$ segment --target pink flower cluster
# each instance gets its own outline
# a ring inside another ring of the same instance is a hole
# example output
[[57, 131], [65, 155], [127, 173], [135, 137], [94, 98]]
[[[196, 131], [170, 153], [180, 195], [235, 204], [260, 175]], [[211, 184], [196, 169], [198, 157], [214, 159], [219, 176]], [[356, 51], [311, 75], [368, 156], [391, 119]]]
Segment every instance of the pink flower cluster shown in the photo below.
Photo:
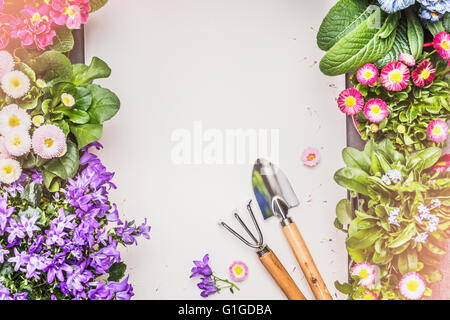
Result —
[[20, 12], [20, 16], [16, 17], [3, 12], [2, 0], [0, 0], [0, 49], [5, 48], [9, 43], [10, 39], [19, 39], [23, 48], [35, 48], [39, 50], [45, 50], [45, 48], [53, 44], [54, 37], [56, 36], [55, 28], [59, 26], [65, 26], [70, 29], [79, 29], [81, 25], [87, 22], [90, 10], [89, 0], [67, 0], [35, 1], [34, 5], [26, 5]]

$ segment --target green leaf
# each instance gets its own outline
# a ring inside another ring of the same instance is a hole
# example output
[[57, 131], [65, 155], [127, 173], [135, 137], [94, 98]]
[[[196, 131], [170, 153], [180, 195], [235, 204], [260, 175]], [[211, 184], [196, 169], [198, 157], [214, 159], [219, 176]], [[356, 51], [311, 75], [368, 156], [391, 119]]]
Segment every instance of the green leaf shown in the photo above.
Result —
[[43, 189], [41, 184], [33, 183], [31, 183], [26, 186], [21, 194], [21, 198], [24, 200], [28, 201], [33, 207], [37, 207], [40, 203], [42, 197], [43, 191]]
[[119, 282], [124, 276], [126, 270], [126, 266], [125, 263], [121, 262], [117, 263], [116, 261], [110, 268], [108, 272], [109, 272], [108, 282], [109, 281]]
[[365, 152], [362, 152], [354, 148], [348, 147], [343, 149], [342, 154], [343, 159], [345, 163], [348, 167], [357, 168], [358, 168], [368, 173], [370, 172], [371, 165], [371, 161], [370, 159]]
[[353, 168], [342, 168], [336, 172], [334, 176], [334, 180], [340, 185], [352, 191], [366, 195], [369, 195], [368, 186], [370, 185], [369, 176], [367, 173], [359, 169]]
[[442, 272], [438, 269], [434, 267], [430, 266], [426, 266], [420, 273], [422, 274], [425, 279], [427, 283], [432, 284], [439, 282], [443, 280], [443, 276]]
[[416, 272], [418, 268], [418, 259], [417, 252], [414, 250], [409, 250], [405, 252], [398, 256], [397, 265], [399, 270], [401, 274], [405, 274], [409, 272]]
[[45, 170], [59, 177], [64, 180], [74, 177], [78, 170], [79, 164], [79, 156], [77, 146], [73, 142], [69, 141], [67, 143], [67, 150], [66, 154], [62, 157], [53, 159], [44, 165]]
[[388, 247], [391, 248], [396, 248], [401, 246], [407, 242], [416, 234], [416, 230], [415, 223], [410, 223], [406, 228], [401, 231], [399, 235], [388, 243]]
[[97, 85], [91, 84], [86, 86], [90, 91], [92, 95], [92, 102], [91, 106], [88, 111], [89, 114], [92, 120], [100, 124], [110, 119], [116, 115], [120, 108], [120, 101], [118, 97], [113, 92], [108, 89], [103, 88]]
[[407, 33], [410, 50], [411, 53], [417, 61], [421, 55], [423, 50], [424, 38], [424, 33], [422, 25], [417, 15], [411, 8], [406, 8], [407, 26]]
[[353, 216], [350, 203], [348, 199], [341, 199], [343, 200], [339, 201], [336, 207], [336, 215], [338, 220], [342, 225], [346, 225], [350, 223], [353, 219]]
[[46, 51], [37, 57], [33, 59], [31, 59], [29, 65], [36, 73], [39, 77], [46, 81], [48, 85], [52, 85], [58, 82], [70, 81], [72, 78], [72, 65], [69, 59], [63, 54], [59, 52], [55, 51]]
[[89, 3], [91, 9], [90, 13], [92, 13], [99, 10], [100, 9], [108, 3], [108, 0], [90, 0]]
[[423, 164], [422, 168], [423, 170], [429, 168], [435, 164], [441, 156], [442, 152], [440, 148], [436, 147], [432, 147], [413, 153], [408, 160], [408, 164], [414, 161], [417, 161], [417, 159], [423, 160]]
[[92, 142], [97, 141], [102, 137], [103, 126], [100, 124], [84, 124], [80, 125], [71, 125], [70, 128], [71, 131], [77, 139], [78, 147], [82, 148]]
[[443, 18], [442, 21], [444, 29], [447, 33], [450, 33], [450, 12], [446, 12], [448, 13], [445, 13]]
[[379, 227], [373, 227], [373, 228], [361, 230], [357, 232], [346, 240], [346, 244], [348, 248], [355, 249], [363, 249], [367, 248], [373, 244], [383, 233], [383, 231], [379, 229], [377, 228]]
[[74, 38], [72, 34], [72, 31], [65, 26], [62, 26], [55, 29], [56, 33], [56, 35], [53, 40], [54, 44], [48, 48], [56, 51], [66, 53], [64, 52], [68, 52], [72, 50], [74, 46]]
[[371, 8], [368, 7], [370, 1], [344, 0], [340, 0], [332, 7], [322, 22], [317, 35], [317, 43], [320, 49], [327, 51], [338, 41], [344, 36], [354, 29], [371, 15]]
[[352, 260], [353, 261], [357, 263], [366, 261], [366, 256], [363, 250], [361, 249], [357, 249], [347, 248], [348, 253], [350, 257]]
[[352, 285], [348, 283], [344, 283], [342, 284], [338, 282], [340, 281], [335, 281], [334, 284], [337, 290], [344, 294], [346, 294], [348, 295], [352, 293], [353, 289]]
[[366, 63], [373, 62], [385, 56], [392, 47], [395, 39], [396, 28], [398, 23], [399, 14], [390, 15], [385, 19], [381, 29], [374, 27], [380, 16], [385, 16], [379, 8], [362, 23], [338, 41], [325, 55], [322, 59], [319, 65], [320, 69], [324, 74], [332, 76], [346, 73], [354, 71]]
[[381, 70], [388, 62], [397, 61], [400, 54], [403, 53], [410, 53], [410, 49], [408, 41], [407, 30], [407, 24], [403, 18], [398, 25], [394, 42], [391, 48], [387, 54], [382, 58], [377, 60], [375, 63]]
[[43, 170], [42, 174], [43, 176], [44, 184], [47, 189], [50, 190], [52, 183], [56, 177], [56, 175], [46, 170]]
[[444, 27], [441, 21], [439, 21], [432, 23], [428, 23], [425, 25], [427, 28], [431, 33], [434, 37], [437, 33], [444, 31]]
[[73, 107], [69, 107], [61, 106], [54, 110], [54, 112], [60, 112], [67, 116], [70, 121], [76, 124], [85, 124], [89, 122], [90, 118], [89, 114], [85, 111], [77, 109]]
[[446, 253], [446, 251], [444, 249], [437, 245], [432, 243], [431, 241], [426, 241], [424, 244], [425, 247], [431, 252], [438, 255], [445, 255]]
[[111, 70], [107, 64], [102, 60], [97, 57], [93, 57], [90, 66], [80, 65], [74, 65], [74, 74], [73, 83], [78, 86], [88, 83], [92, 82], [93, 79], [108, 78], [111, 74]]

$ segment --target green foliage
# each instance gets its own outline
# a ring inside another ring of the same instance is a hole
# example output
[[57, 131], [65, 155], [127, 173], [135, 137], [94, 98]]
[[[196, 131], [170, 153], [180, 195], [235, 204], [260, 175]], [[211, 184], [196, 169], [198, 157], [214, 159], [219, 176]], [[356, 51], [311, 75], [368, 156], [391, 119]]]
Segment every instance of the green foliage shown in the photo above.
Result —
[[89, 4], [90, 4], [91, 9], [90, 13], [92, 13], [100, 9], [105, 6], [108, 2], [108, 0], [90, 0]]
[[125, 263], [121, 262], [117, 263], [117, 262], [111, 266], [109, 270], [109, 274], [108, 281], [112, 281], [119, 282], [124, 276], [126, 270], [126, 266]]
[[74, 46], [74, 38], [72, 34], [72, 31], [65, 26], [61, 26], [55, 29], [56, 33], [56, 35], [53, 40], [54, 44], [48, 48], [51, 50], [58, 51], [63, 53], [68, 52], [72, 50]]
[[[340, 229], [348, 233], [346, 244], [348, 252], [354, 262], [369, 262], [380, 267], [380, 283], [371, 289], [384, 299], [402, 299], [397, 287], [401, 276], [409, 272], [418, 272], [423, 275], [429, 285], [441, 279], [441, 272], [432, 265], [439, 261], [437, 257], [446, 253], [439, 244], [450, 237], [448, 230], [450, 225], [450, 173], [435, 173], [431, 169], [441, 156], [441, 150], [436, 147], [427, 148], [410, 154], [405, 158], [401, 152], [395, 150], [391, 141], [386, 139], [377, 144], [372, 138], [366, 145], [363, 152], [347, 147], [342, 154], [347, 167], [339, 170], [335, 175], [336, 182], [351, 191], [360, 193], [359, 207], [355, 212], [356, 217], [352, 216], [350, 202], [346, 199], [340, 201], [336, 208], [336, 218], [340, 223]], [[358, 286], [358, 280], [350, 284], [336, 284], [336, 288], [353, 299], [360, 298], [365, 289]], [[436, 231], [428, 231], [429, 222], [419, 218], [421, 214], [419, 209], [421, 205], [428, 207], [431, 214], [440, 219]], [[417, 236], [427, 232], [429, 237], [423, 242], [413, 241]], [[401, 175], [398, 181], [392, 178], [392, 170]], [[391, 220], [393, 211], [398, 211], [396, 221]]]

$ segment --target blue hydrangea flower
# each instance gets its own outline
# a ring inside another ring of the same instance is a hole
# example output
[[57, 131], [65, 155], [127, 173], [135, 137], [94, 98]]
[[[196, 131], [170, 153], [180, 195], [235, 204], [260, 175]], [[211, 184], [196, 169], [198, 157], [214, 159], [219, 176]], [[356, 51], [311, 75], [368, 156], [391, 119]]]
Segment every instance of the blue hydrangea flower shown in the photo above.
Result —
[[378, 0], [378, 2], [381, 6], [382, 10], [388, 13], [394, 13], [401, 10], [405, 9], [415, 3], [415, 0]]

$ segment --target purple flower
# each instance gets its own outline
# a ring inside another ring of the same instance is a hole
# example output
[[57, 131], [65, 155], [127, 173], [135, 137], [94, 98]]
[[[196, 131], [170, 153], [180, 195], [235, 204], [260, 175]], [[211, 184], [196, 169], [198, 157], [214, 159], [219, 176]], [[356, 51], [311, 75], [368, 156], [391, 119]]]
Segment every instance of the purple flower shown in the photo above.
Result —
[[95, 282], [91, 283], [91, 286], [97, 286], [88, 292], [88, 296], [90, 300], [112, 300], [113, 298], [113, 293], [110, 288], [106, 287], [103, 282]]
[[11, 296], [10, 298], [10, 293], [8, 289], [1, 284], [0, 285], [0, 300], [12, 300]]
[[6, 228], [11, 216], [13, 213], [15, 209], [14, 207], [8, 208], [7, 198], [0, 197], [0, 232], [5, 232]]
[[149, 233], [151, 229], [151, 226], [146, 225], [147, 223], [147, 219], [146, 217], [144, 223], [140, 226], [138, 228], [138, 235], [141, 235], [145, 237], [143, 238], [150, 239], [150, 237]]
[[27, 264], [30, 258], [26, 251], [19, 252], [16, 247], [15, 249], [14, 247], [14, 252], [15, 256], [8, 259], [8, 262], [14, 262], [16, 263], [14, 269], [16, 271], [18, 271], [21, 266]]
[[35, 225], [35, 224], [39, 217], [40, 216], [36, 215], [29, 219], [28, 220], [25, 216], [21, 216], [20, 221], [21, 219], [21, 223], [26, 233], [28, 234], [29, 238], [32, 238], [33, 237], [33, 233], [34, 231], [38, 231], [41, 229]]
[[117, 299], [120, 300], [130, 300], [130, 298], [135, 295], [134, 294], [132, 285], [128, 283], [128, 277], [129, 279], [128, 275], [122, 282], [108, 282], [107, 287], [112, 291], [110, 292], [115, 293]]
[[58, 245], [62, 247], [65, 243], [64, 237], [67, 235], [60, 227], [56, 227], [55, 225], [51, 225], [50, 230], [46, 230], [45, 232], [47, 236], [46, 245], [50, 246], [56, 243]]
[[192, 274], [191, 274], [190, 278], [192, 278], [198, 275], [202, 275], [208, 277], [212, 274], [212, 271], [209, 265], [208, 266], [209, 260], [209, 255], [205, 254], [204, 258], [203, 256], [203, 261], [199, 261], [197, 260], [193, 261], [193, 262], [195, 266], [191, 270]]
[[9, 222], [9, 227], [6, 228], [6, 232], [10, 233], [9, 234], [8, 238], [8, 242], [11, 243], [15, 241], [17, 239], [15, 238], [22, 239], [25, 237], [25, 230], [23, 226], [17, 223], [13, 220], [11, 219]]
[[13, 298], [13, 300], [27, 300], [28, 292], [23, 292], [25, 293], [16, 293]]
[[87, 261], [83, 261], [79, 266], [73, 265], [72, 268], [72, 272], [68, 274], [66, 284], [69, 291], [75, 296], [79, 296], [80, 292], [82, 296], [86, 294], [83, 294], [85, 290], [85, 284], [94, 277], [91, 271], [85, 269], [87, 265]]
[[9, 185], [3, 185], [3, 187], [7, 194], [8, 194], [14, 197], [19, 193], [19, 194], [23, 192], [24, 190], [23, 183], [27, 181], [28, 178], [26, 174], [24, 173], [22, 173], [22, 174], [18, 180], [17, 180], [13, 183]]
[[9, 250], [4, 249], [0, 244], [0, 263], [4, 263], [4, 255], [5, 255], [9, 254]]
[[55, 277], [61, 282], [65, 280], [63, 272], [70, 273], [74, 270], [66, 263], [65, 262], [66, 254], [64, 253], [58, 253], [60, 254], [56, 254], [53, 260], [47, 268], [47, 281], [48, 283], [52, 283], [54, 281]]
[[196, 285], [202, 290], [202, 291], [200, 295], [205, 298], [212, 294], [216, 293], [218, 289], [217, 288], [214, 284], [214, 280], [208, 277], [201, 277], [202, 281]]
[[34, 169], [31, 171], [33, 172], [31, 176], [32, 182], [38, 184], [42, 184], [43, 182], [43, 178], [42, 174], [38, 171]]
[[124, 225], [116, 229], [116, 234], [120, 237], [121, 237], [125, 244], [126, 244], [130, 245], [134, 243], [138, 244], [133, 234], [136, 230], [135, 226], [132, 225], [134, 225], [134, 221], [129, 222], [129, 223], [125, 221]]
[[30, 254], [35, 253], [37, 253], [41, 251], [42, 249], [42, 245], [45, 240], [45, 236], [43, 235], [38, 235], [31, 246], [30, 247], [28, 251]]
[[30, 257], [29, 255], [28, 263], [26, 269], [26, 278], [31, 278], [33, 277], [37, 279], [41, 279], [36, 271], [40, 271], [43, 270], [48, 267], [50, 263], [51, 263], [47, 257], [38, 255], [31, 255]]
[[104, 274], [112, 266], [114, 262], [120, 262], [120, 253], [116, 250], [117, 245], [117, 241], [113, 241], [113, 243], [108, 246], [101, 249], [95, 253], [90, 256], [92, 260], [90, 266], [94, 267], [96, 273]]

